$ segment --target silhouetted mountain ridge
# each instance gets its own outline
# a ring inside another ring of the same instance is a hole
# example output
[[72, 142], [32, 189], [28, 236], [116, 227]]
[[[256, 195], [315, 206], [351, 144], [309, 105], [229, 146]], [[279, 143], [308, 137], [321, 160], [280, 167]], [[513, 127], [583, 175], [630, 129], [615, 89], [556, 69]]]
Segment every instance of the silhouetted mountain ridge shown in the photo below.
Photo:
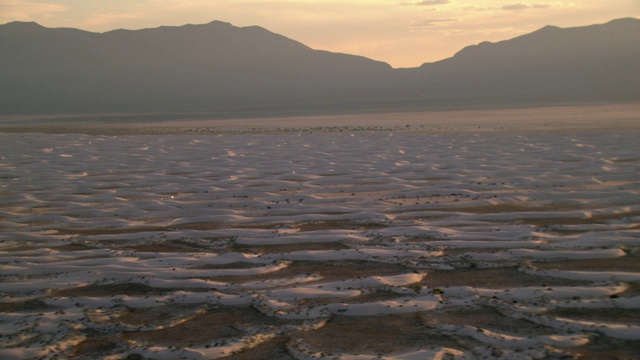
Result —
[[139, 30], [116, 30], [98, 33], [68, 28], [51, 29], [32, 22], [11, 22], [0, 27], [0, 113], [59, 113], [149, 111], [303, 111], [310, 109], [337, 111], [354, 108], [361, 109], [454, 106], [501, 106], [513, 104], [531, 105], [566, 102], [613, 101], [638, 101], [640, 95], [640, 19], [617, 19], [606, 24], [566, 29], [548, 26], [526, 35], [495, 43], [486, 42], [466, 47], [451, 58], [410, 69], [394, 69], [388, 64], [358, 56], [311, 49], [306, 45], [258, 26], [238, 27], [220, 20], [201, 25], [166, 26]]
[[573, 28], [562, 28], [547, 26], [529, 34], [496, 43], [485, 42], [464, 48], [452, 57], [438, 62], [424, 64], [411, 76], [422, 80], [413, 86], [428, 96], [444, 98], [457, 97], [479, 101], [497, 99], [516, 102], [607, 101], [631, 101], [640, 99], [640, 19], [618, 19], [605, 24]]

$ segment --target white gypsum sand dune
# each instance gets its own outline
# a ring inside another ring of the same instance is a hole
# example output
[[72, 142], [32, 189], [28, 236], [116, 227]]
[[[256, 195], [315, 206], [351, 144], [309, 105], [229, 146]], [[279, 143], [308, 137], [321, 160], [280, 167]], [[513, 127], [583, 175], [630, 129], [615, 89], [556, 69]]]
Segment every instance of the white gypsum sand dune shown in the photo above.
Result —
[[[91, 135], [67, 132], [58, 120], [56, 134], [36, 133], [42, 124], [0, 135], [0, 353], [2, 359], [105, 358], [193, 359], [224, 358], [305, 359], [335, 357], [343, 359], [518, 358], [633, 358], [640, 342], [640, 161], [640, 120], [629, 104], [609, 111], [565, 108], [515, 111], [462, 112], [455, 114], [374, 115], [367, 126], [366, 116], [345, 117], [343, 125], [316, 124], [316, 117], [282, 127], [281, 119], [214, 129], [201, 136], [206, 124], [179, 124], [177, 131], [145, 124], [147, 134], [137, 134], [139, 124], [106, 134], [95, 124]], [[522, 118], [540, 124], [531, 132]]]

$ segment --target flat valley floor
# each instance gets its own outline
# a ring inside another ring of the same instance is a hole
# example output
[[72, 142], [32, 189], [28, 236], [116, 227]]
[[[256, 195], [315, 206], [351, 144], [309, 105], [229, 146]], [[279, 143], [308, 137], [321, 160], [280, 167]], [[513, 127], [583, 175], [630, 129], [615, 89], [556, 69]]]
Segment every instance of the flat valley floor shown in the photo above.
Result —
[[109, 125], [86, 118], [0, 118], [0, 359], [10, 359], [490, 359], [638, 359], [640, 353], [640, 104], [577, 107], [223, 120], [190, 119], [154, 123], [151, 114], [143, 119], [109, 114]]

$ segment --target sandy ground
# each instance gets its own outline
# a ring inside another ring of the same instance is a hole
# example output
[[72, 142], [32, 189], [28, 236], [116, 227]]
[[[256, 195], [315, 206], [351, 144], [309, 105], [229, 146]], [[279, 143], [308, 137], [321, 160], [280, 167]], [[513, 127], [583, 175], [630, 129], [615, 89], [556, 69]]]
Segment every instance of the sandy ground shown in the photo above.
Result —
[[0, 357], [4, 359], [211, 359], [476, 359], [637, 359], [640, 352], [640, 151], [640, 105], [334, 116], [303, 118], [169, 121], [152, 125], [148, 120], [108, 125], [87, 124], [64, 118], [0, 119]]
[[258, 118], [209, 118], [205, 115], [157, 114], [111, 114], [39, 116], [0, 116], [0, 132], [84, 133], [97, 135], [138, 134], [185, 134], [266, 133], [370, 131], [417, 132], [448, 132], [545, 131], [568, 130], [572, 131], [618, 129], [629, 129], [638, 130], [639, 103], [613, 104], [545, 107], [518, 109], [430, 111], [337, 115], [297, 116]]

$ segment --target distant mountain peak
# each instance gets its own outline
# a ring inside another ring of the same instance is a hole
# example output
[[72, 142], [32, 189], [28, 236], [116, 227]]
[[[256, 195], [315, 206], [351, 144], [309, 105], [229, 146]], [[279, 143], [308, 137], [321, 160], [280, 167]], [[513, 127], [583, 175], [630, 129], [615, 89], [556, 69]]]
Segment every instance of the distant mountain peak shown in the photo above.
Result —
[[38, 27], [42, 28], [42, 26], [37, 23], [32, 21], [28, 22], [24, 21], [14, 21], [6, 24], [3, 26], [12, 26], [17, 27], [15, 26], [34, 27]]
[[26, 31], [30, 31], [46, 29], [46, 28], [35, 22], [14, 21], [3, 25], [0, 25], [0, 28], [15, 30]]
[[214, 20], [204, 25], [212, 26], [225, 27], [235, 27], [234, 25], [228, 22], [226, 22], [218, 20]]
[[34, 22], [14, 22], [0, 26], [0, 42], [2, 49], [0, 72], [0, 113], [62, 113], [136, 111], [239, 111], [354, 108], [360, 106], [387, 107], [406, 106], [446, 106], [538, 104], [599, 101], [638, 101], [640, 97], [640, 19], [624, 18], [602, 24], [569, 28], [546, 26], [531, 33], [507, 40], [481, 43], [463, 48], [453, 57], [412, 69], [394, 69], [387, 64], [358, 56], [311, 49], [303, 44], [259, 26], [237, 26], [217, 20], [208, 23], [95, 33], [77, 29], [44, 27]]
[[612, 20], [607, 23], [608, 24], [617, 24], [621, 25], [622, 24], [629, 25], [633, 24], [636, 25], [640, 24], [640, 19], [631, 17], [626, 17], [628, 18], [621, 18]]
[[561, 30], [562, 28], [552, 25], [547, 25], [534, 32], [551, 32]]

